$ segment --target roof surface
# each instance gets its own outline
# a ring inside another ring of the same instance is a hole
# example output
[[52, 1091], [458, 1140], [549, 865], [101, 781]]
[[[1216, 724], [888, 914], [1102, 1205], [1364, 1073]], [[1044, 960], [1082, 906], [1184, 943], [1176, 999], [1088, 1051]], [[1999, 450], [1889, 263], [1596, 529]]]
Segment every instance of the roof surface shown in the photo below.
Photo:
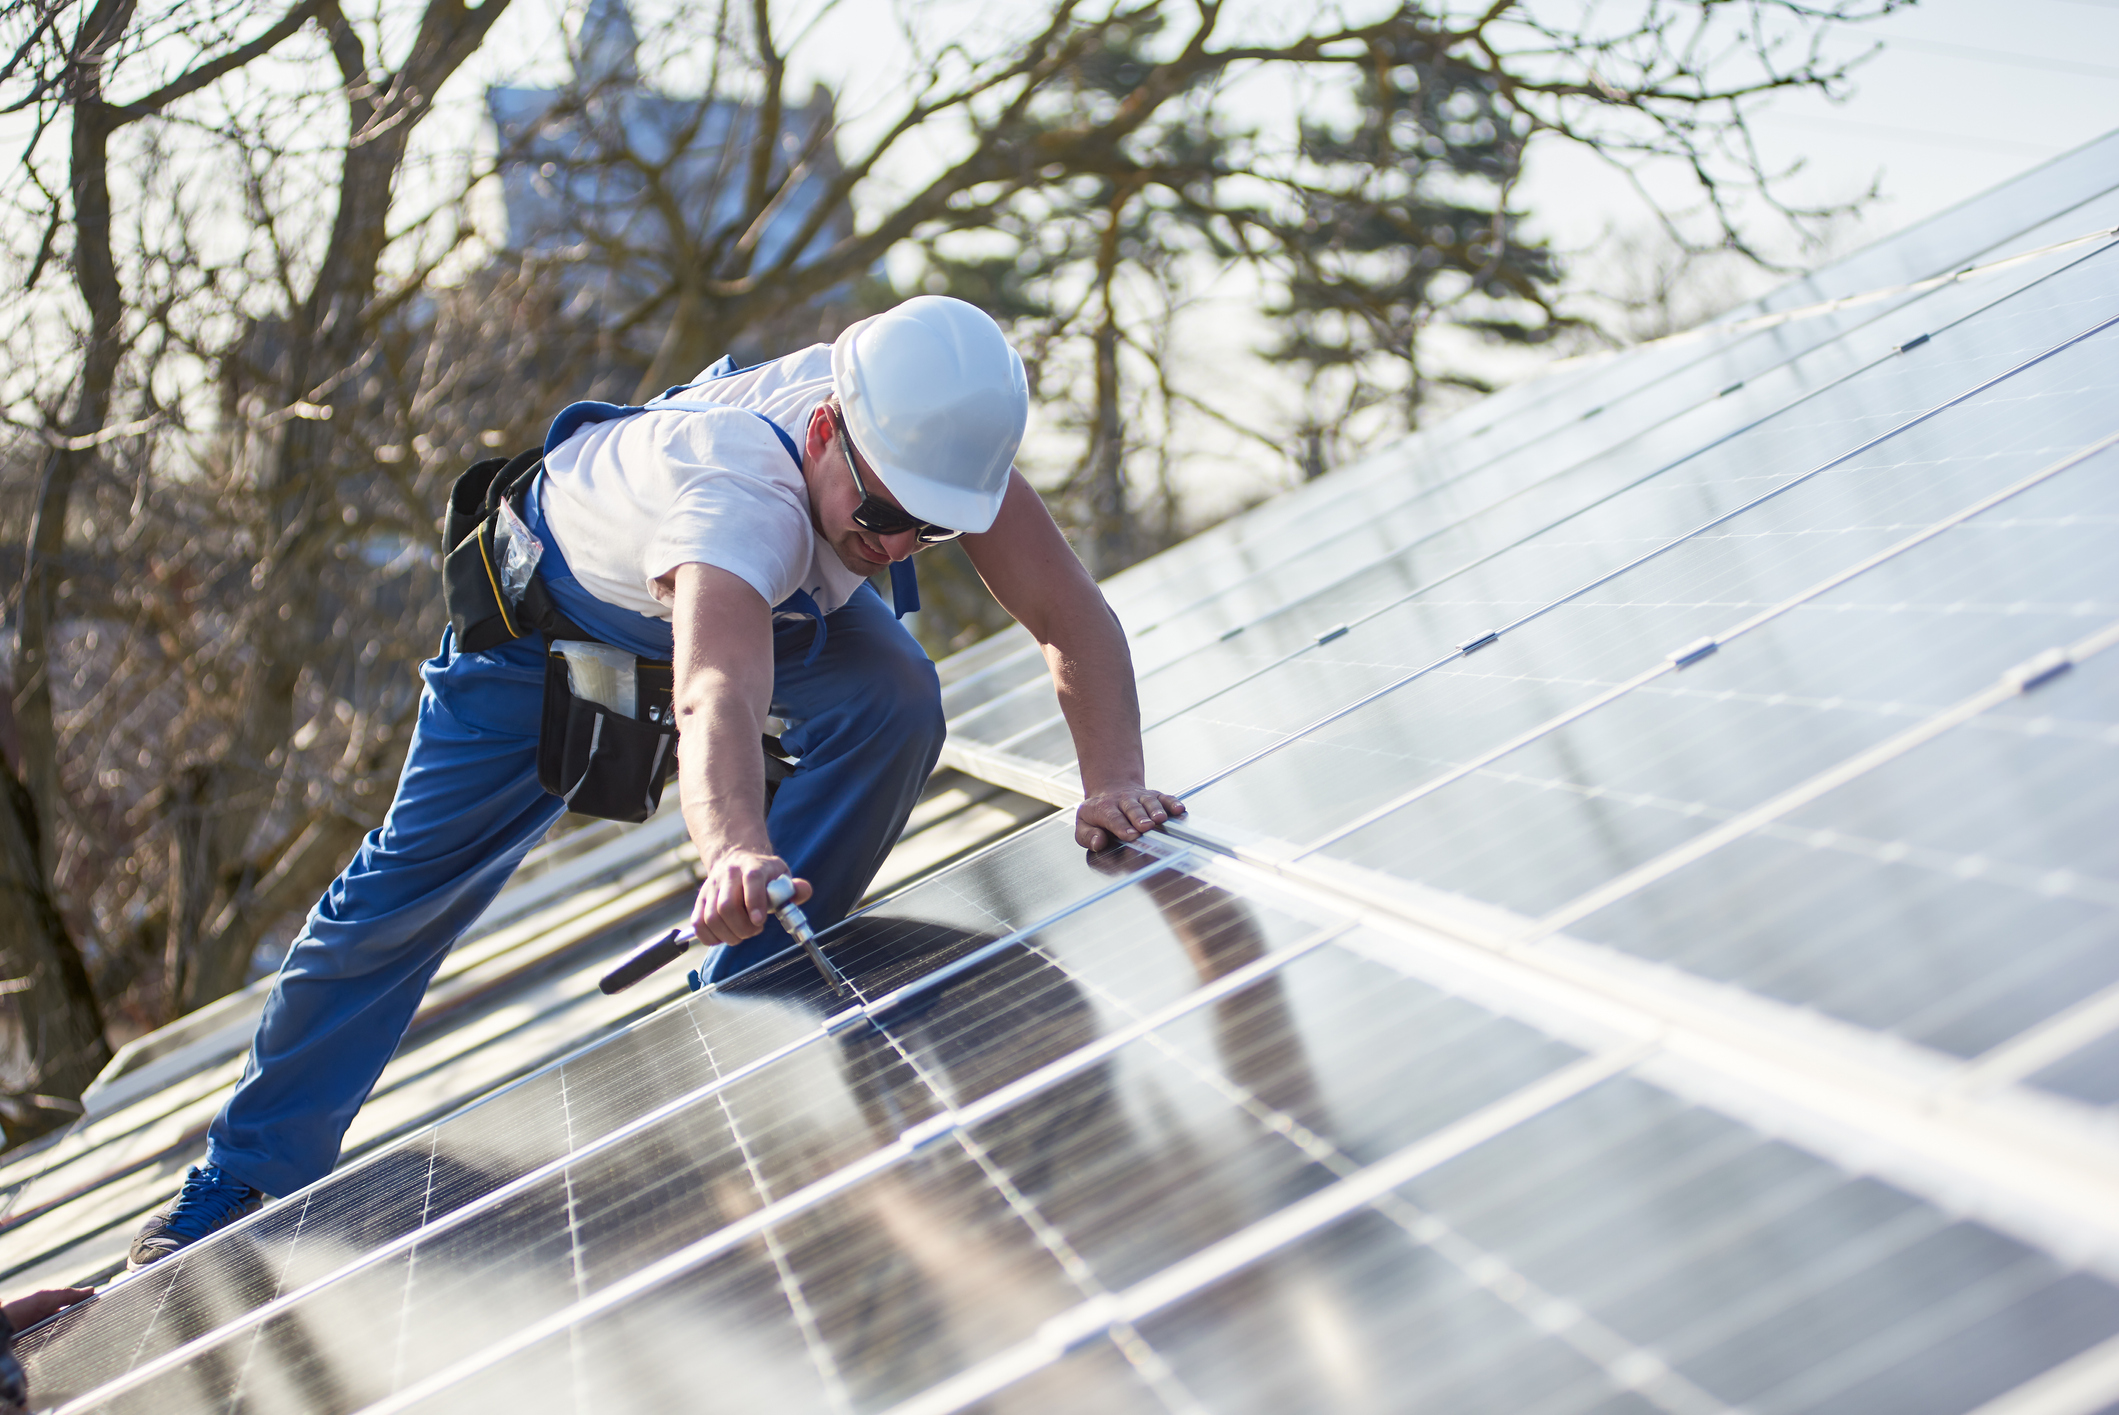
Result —
[[[683, 891], [600, 874], [464, 950], [463, 987], [505, 936], [556, 959], [506, 1008], [411, 1039], [362, 1125], [371, 1143], [330, 1178], [61, 1316], [21, 1344], [40, 1400], [82, 1410], [1579, 1411], [2102, 1411], [2119, 1388], [2119, 526], [2119, 134], [1677, 339], [1561, 369], [1116, 577], [1106, 588], [1135, 639], [1152, 778], [1188, 787], [1189, 818], [1139, 847], [1085, 859], [1063, 817], [1029, 827], [886, 898], [825, 937], [859, 1001], [831, 999], [799, 956], [617, 1014], [565, 1003], [599, 968], [557, 940], [642, 933]], [[954, 768], [1059, 805], [1073, 798], [1071, 753], [1039, 657], [1018, 632], [944, 664]], [[204, 1070], [126, 1108], [139, 1122], [58, 1142], [134, 1154], [215, 1104]], [[118, 1168], [53, 1210], [49, 1174], [18, 1190], [16, 1212], [136, 1214], [155, 1182]], [[546, 1025], [556, 1062], [497, 1059]], [[76, 1275], [52, 1249], [38, 1279]]]

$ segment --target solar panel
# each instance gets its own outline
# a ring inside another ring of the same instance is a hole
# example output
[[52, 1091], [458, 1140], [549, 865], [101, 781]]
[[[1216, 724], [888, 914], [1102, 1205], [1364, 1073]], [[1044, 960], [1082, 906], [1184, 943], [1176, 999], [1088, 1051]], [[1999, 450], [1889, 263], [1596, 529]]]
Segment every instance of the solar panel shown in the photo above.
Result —
[[[1186, 821], [1139, 845], [1085, 858], [1061, 815], [890, 896], [825, 936], [857, 996], [834, 997], [794, 953], [655, 1010], [427, 1125], [410, 1092], [373, 1123], [404, 1138], [58, 1319], [20, 1344], [41, 1399], [74, 1410], [946, 1411], [2093, 1412], [2119, 1403], [2119, 716], [2119, 415], [2109, 394], [2119, 310], [2111, 236], [2041, 250], [2119, 218], [2109, 182], [2118, 135], [1680, 340], [1558, 371], [1113, 580], [1111, 598], [1138, 636], [1151, 772], [1195, 787]], [[1065, 800], [1073, 753], [1022, 636], [945, 666], [954, 761]], [[201, 1081], [139, 1125], [174, 1127], [216, 1092]], [[558, 1030], [587, 1015], [561, 986], [536, 1014]]]
[[[1782, 405], [1766, 389], [1746, 390], [1708, 405], [1703, 427], [1680, 421], [1646, 441], [1632, 441], [1418, 536], [1403, 551], [1143, 675], [1141, 695], [1153, 759], [1158, 724], [1173, 723], [1163, 738], [1191, 749], [1229, 718], [1248, 723], [1250, 715], [1218, 703], [1203, 722], [1180, 714], [1299, 655], [1306, 664], [1348, 662], [1402, 670], [1446, 656], [1457, 643], [1494, 629], [1764, 494], [1825, 469], [1845, 477], [1860, 469], [1833, 466], [1851, 452], [2081, 334], [2110, 275], [2109, 245], [2009, 297], [1990, 304], [1901, 359], [1880, 345], [1874, 360]], [[951, 727], [1030, 760], [1070, 764], [1073, 749], [1048, 687], [1037, 687], [954, 720]], [[2014, 376], [2015, 389], [1972, 395], [1986, 404], [2034, 395], [2056, 378], [2090, 381], [2083, 362], [2095, 352], [2070, 348], [2064, 373], [2034, 365]], [[1300, 704], [1339, 706], [1387, 677], [1292, 690]], [[1206, 775], [1188, 757], [1165, 768], [1189, 784]], [[1417, 597], [1419, 603], [1387, 623], [1365, 622]], [[1775, 410], [1765, 417], [1742, 401], [1755, 395]], [[1800, 362], [1789, 383], [1801, 387]]]

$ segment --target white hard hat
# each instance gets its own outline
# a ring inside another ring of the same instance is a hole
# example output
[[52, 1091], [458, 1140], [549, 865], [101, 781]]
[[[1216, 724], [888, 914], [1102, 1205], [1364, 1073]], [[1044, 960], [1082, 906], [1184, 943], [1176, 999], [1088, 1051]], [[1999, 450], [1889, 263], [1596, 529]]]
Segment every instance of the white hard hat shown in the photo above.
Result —
[[961, 300], [922, 295], [851, 325], [832, 347], [833, 383], [853, 442], [905, 510], [914, 517], [950, 529], [976, 533], [989, 529], [998, 513], [1027, 420], [1028, 398], [1024, 366], [990, 315]]

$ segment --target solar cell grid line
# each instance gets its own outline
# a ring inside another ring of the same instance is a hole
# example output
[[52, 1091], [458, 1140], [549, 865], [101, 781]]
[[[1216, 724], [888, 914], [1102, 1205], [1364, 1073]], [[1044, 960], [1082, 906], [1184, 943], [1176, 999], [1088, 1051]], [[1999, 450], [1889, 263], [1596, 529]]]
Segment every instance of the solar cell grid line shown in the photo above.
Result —
[[[803, 1291], [802, 1284], [776, 1231], [768, 1230], [761, 1235], [768, 1256], [822, 1386], [829, 1407], [835, 1411], [852, 1411], [853, 1401]], [[745, 1134], [741, 1115], [724, 1097], [719, 1097], [730, 1132], [740, 1149], [745, 1169], [758, 1193], [769, 1198], [772, 1186]], [[577, 1389], [586, 1385], [578, 1349], [573, 1364]], [[697, 1038], [711, 1060], [713, 1049], [711, 1040], [700, 1030]], [[585, 1282], [574, 1295], [577, 1303], [589, 1296]], [[576, 1401], [582, 1410], [594, 1409], [594, 1401]], [[570, 1329], [570, 1346], [577, 1345]]]
[[[2094, 1084], [2095, 1068], [2067, 1069], [2065, 1060], [2119, 1028], [2119, 862], [2111, 825], [2119, 816], [2119, 727], [2089, 728], [2097, 707], [2119, 700], [2119, 657], [2106, 652], [1852, 782], [1570, 928], [1572, 934], [1967, 1058], [1950, 1091], [1973, 1097], [2024, 1081], [2095, 1106], [2119, 1102], [2111, 1083]], [[1722, 923], [1706, 928], [1701, 917], [1711, 900]]]
[[[565, 1196], [565, 1220], [569, 1243], [567, 1257], [575, 1301], [586, 1296], [590, 1287], [580, 1237], [581, 1206], [575, 1187], [572, 1166], [564, 1172]], [[419, 1250], [415, 1248], [406, 1258], [405, 1298], [400, 1310], [398, 1340], [392, 1380], [393, 1386], [403, 1380], [409, 1353], [407, 1339], [414, 1322], [413, 1294], [417, 1277]], [[566, 1125], [565, 1145], [570, 1154], [577, 1146], [568, 1098], [565, 1074], [561, 1072], [559, 1094], [562, 1117]], [[577, 1407], [583, 1407], [583, 1397], [588, 1394], [577, 1379], [574, 1386], [574, 1397]]]
[[1564, 930], [1589, 914], [1658, 880], [1749, 832], [1781, 818], [1836, 787], [1893, 760], [1990, 709], [2035, 688], [2060, 661], [2079, 663], [2119, 645], [2119, 623], [2113, 623], [2058, 650], [2038, 653], [2002, 675], [1999, 681], [1827, 770], [1807, 778], [1775, 796], [1549, 912], [1538, 920], [1534, 936], [1541, 937]]
[[[393, 1385], [401, 1381], [407, 1356], [406, 1337], [409, 1331], [413, 1286], [417, 1276], [417, 1262], [415, 1257], [408, 1257], [402, 1302], [399, 1311], [398, 1338], [393, 1347], [391, 1368]], [[422, 1200], [421, 1210], [417, 1226], [424, 1228], [432, 1212], [433, 1190], [432, 1179], [434, 1171], [431, 1163], [428, 1169], [428, 1181]], [[431, 1153], [433, 1136], [429, 1135]], [[138, 1353], [134, 1353], [136, 1365]]]
[[[1306, 720], [1274, 721], [1283, 700], [1290, 718], [1298, 718], [1308, 689], [1336, 680], [1305, 668], [1217, 736], [1195, 735], [1188, 746], [1151, 745], [1147, 763], [1166, 774], [1204, 757], [1215, 769], [1178, 775], [1194, 808], [1291, 839], [1343, 834], [1343, 824], [1385, 801], [1416, 799], [1427, 776], [1487, 755], [1490, 748], [1620, 684], [1638, 687], [1638, 675], [1686, 645], [1711, 641], [1751, 607], [1803, 601], [1814, 573], [1833, 578], [1833, 552], [1875, 569], [1872, 545], [1889, 548], [1893, 520], [1928, 526], [1949, 516], [1949, 495], [1978, 498], [1999, 479], [2043, 459], [2043, 429], [2023, 422], [2029, 446], [1923, 478], [1919, 458], [1900, 458], [1901, 470], [1840, 489], [1821, 489], [1754, 514], [1808, 537], [1808, 547], [1785, 555], [1769, 547], [1732, 556], [1724, 539], [1697, 538], [1672, 549], [1664, 562], [1614, 584], [1607, 604], [1577, 594], [1561, 625], [1529, 625], [1474, 654], [1452, 647], [1404, 674], [1374, 674], [1383, 684], [1368, 693], [1340, 693], [1344, 706]], [[1901, 488], [1913, 502], [1905, 514], [1876, 517], [1874, 506], [1856, 506], [1856, 525], [1833, 536], [1802, 530], [1811, 518], [1828, 526], [1853, 493], [1870, 502], [1887, 487]], [[1704, 575], [1704, 586], [1738, 573], [1736, 595], [1686, 589], [1686, 574]], [[1939, 426], [1917, 439], [1949, 459], [1955, 432]], [[1308, 830], [1263, 825], [1258, 812], [1287, 813]], [[1520, 686], [1542, 686], [1538, 693], [1502, 692], [1510, 672], [1529, 675]], [[1359, 685], [1355, 667], [1336, 667], [1337, 683]], [[1358, 664], [1376, 657], [1365, 641], [1351, 655]], [[1814, 512], [1807, 503], [1822, 495], [1832, 502]], [[1258, 745], [1239, 755], [1247, 732]]]
[[[1573, 545], [1564, 535], [1581, 533], [1564, 520], [1556, 526], [1543, 526], [1506, 547], [1469, 565], [1449, 571], [1413, 592], [1377, 597], [1384, 607], [1371, 611], [1364, 607], [1350, 618], [1343, 630], [1309, 636], [1310, 621], [1300, 619], [1290, 624], [1286, 642], [1261, 655], [1248, 648], [1238, 655], [1232, 646], [1217, 646], [1214, 651], [1229, 661], [1226, 668], [1183, 694], [1193, 703], [1191, 711], [1236, 687], [1242, 687], [1292, 661], [1331, 663], [1350, 646], [1366, 645], [1372, 653], [1379, 641], [1367, 630], [1385, 615], [1416, 612], [1399, 607], [1447, 603], [1447, 596], [1467, 586], [1485, 584], [1505, 587], [1525, 580], [1529, 567], [1518, 567], [1516, 562], [1533, 553], [1552, 560], [1552, 548]], [[2064, 341], [1999, 378], [1990, 378], [1898, 424], [1883, 436], [1868, 438], [1860, 446], [1772, 483], [1777, 492], [1842, 468], [1858, 468], [1862, 457], [1876, 455], [1894, 437], [1925, 425], [1937, 415], [1957, 407], [1972, 406], [1971, 400], [2019, 396], [2018, 390], [2082, 376], [2084, 339], [2098, 336], [2092, 331]], [[1453, 656], [1451, 640], [1471, 642], [1523, 610], [1478, 616], [1458, 611], [1410, 641], [1403, 631], [1392, 636], [1396, 657], [1388, 661], [1420, 670]], [[1712, 517], [1688, 527], [1678, 524], [1648, 540], [1643, 550], [1678, 545], [1773, 497], [1767, 491], [1747, 498], [1718, 482], [1713, 499], [1721, 503]], [[1525, 608], [1568, 598], [1569, 589], [1577, 595], [1607, 574], [1571, 568], [1564, 559], [1538, 569], [1538, 576], [1553, 582], [1547, 587], [1525, 587], [1509, 590]], [[1591, 525], [1614, 521], [1636, 504], [1623, 495], [1575, 516], [1595, 515]], [[1059, 735], [1052, 735], [1049, 755], [1022, 744], [1016, 749], [1027, 755], [1060, 759], [1059, 771], [1072, 759]], [[1151, 760], [1157, 729], [1153, 706], [1155, 678], [1166, 675], [1150, 675], [1142, 686], [1144, 708], [1149, 712]], [[1630, 495], [1667, 498], [1696, 484], [1698, 473], [1692, 479], [1663, 489], [1633, 491]], [[1293, 614], [1323, 622], [1312, 601], [1292, 608]], [[2040, 366], [2064, 351], [2069, 357], [2066, 371]], [[1316, 724], [1314, 708], [1303, 722], [1289, 722], [1287, 730]], [[1371, 693], [1341, 693], [1339, 701], [1359, 700]], [[1376, 674], [1377, 686], [1388, 689], [1392, 675]], [[1317, 701], [1318, 693], [1296, 694], [1300, 704]], [[1750, 452], [1742, 443], [1731, 446], [1728, 457]], [[1424, 645], [1436, 651], [1434, 657], [1414, 658]], [[2030, 378], [2033, 382], [2010, 387], [2011, 378]], [[1201, 786], [1207, 772], [1186, 778]], [[1164, 718], [1164, 725], [1184, 722], [1181, 716]], [[1643, 489], [1657, 486], [1651, 478], [1642, 478]], [[1188, 673], [1205, 660], [1183, 664]], [[1173, 741], [1187, 742], [1193, 738], [1181, 732]], [[2039, 431], [2034, 424], [2023, 435], [2035, 437]], [[1627, 556], [1630, 564], [1653, 557]], [[1333, 645], [1327, 654], [1320, 647], [1323, 643]], [[1580, 549], [1567, 552], [1580, 560]], [[1575, 583], [1565, 584], [1569, 574]]]
[[[1020, 1346], [893, 1409], [889, 1415], [947, 1415], [993, 1395], [1032, 1370], [1054, 1363], [1083, 1341], [1121, 1320], [1135, 1325], [1165, 1307], [1276, 1252], [1330, 1222], [1370, 1206], [1417, 1175], [1625, 1071], [1648, 1050], [1638, 1047], [1584, 1058], [1300, 1200], [1104, 1300], [1085, 1304]], [[379, 1409], [369, 1415], [396, 1415]]]
[[[42, 1381], [43, 1386], [99, 1385], [120, 1375], [135, 1385], [142, 1369], [151, 1374], [178, 1366], [187, 1353], [203, 1351], [238, 1328], [253, 1327], [286, 1311], [307, 1296], [410, 1249], [425, 1238], [447, 1232], [534, 1191], [541, 1183], [565, 1173], [568, 1162], [611, 1149], [682, 1113], [722, 1089], [748, 1080], [830, 1033], [833, 1022], [829, 1020], [676, 1097], [643, 1108], [598, 1137], [498, 1185], [484, 1185], [442, 1217], [400, 1232], [351, 1260], [320, 1273], [294, 1290], [253, 1294], [248, 1310], [226, 1322], [210, 1322], [177, 1345], [158, 1351], [148, 1365], [119, 1372], [106, 1366], [68, 1381], [68, 1370], [48, 1372], [63, 1379]], [[257, 1254], [246, 1237], [259, 1228], [296, 1220], [305, 1212], [284, 1203], [244, 1221], [181, 1255], [182, 1261], [158, 1266], [120, 1286], [121, 1303], [107, 1298], [65, 1316], [39, 1334], [41, 1341], [25, 1342], [19, 1351], [35, 1379], [43, 1377], [53, 1358], [105, 1356], [104, 1345], [81, 1340], [60, 1344], [69, 1335], [87, 1336], [119, 1318], [123, 1306], [153, 1292], [159, 1303], [170, 1287], [204, 1263], [206, 1275], [194, 1281], [219, 1292], [231, 1286], [245, 1288], [222, 1270], [233, 1262], [237, 1277], [256, 1268]], [[898, 1006], [962, 971], [960, 966], [937, 970], [936, 976], [902, 985], [874, 1003], [880, 1009]], [[1123, 889], [1132, 881], [1120, 878], [1068, 903], [1048, 918], [1034, 921], [1034, 928], [1047, 928], [1076, 911]], [[335, 1175], [311, 1187], [305, 1206], [319, 1193], [351, 1193], [351, 1184]], [[490, 1103], [465, 1111], [455, 1125], [506, 1113]], [[590, 1064], [618, 1048], [593, 1046], [580, 1059]], [[690, 1018], [669, 1012], [660, 1025], [690, 1027]], [[1013, 931], [989, 947], [1005, 947], [1031, 930]], [[1182, 863], [1175, 859], [1150, 862], [1149, 873]], [[975, 913], [978, 918], [996, 918], [990, 900]], [[643, 1029], [621, 1040], [637, 1044], [652, 1031]], [[936, 889], [907, 891], [913, 897], [932, 896]], [[1011, 853], [997, 850], [983, 858], [991, 859]]]
[[[956, 1137], [996, 1191], [1001, 1193], [1010, 1207], [1066, 1272], [1070, 1281], [1092, 1301], [1108, 1296], [1095, 1274], [1058, 1229], [1045, 1220], [1035, 1204], [995, 1162], [990, 1152], [969, 1133], [961, 1132]], [[1106, 1335], [1140, 1381], [1163, 1407], [1173, 1412], [1197, 1412], [1203, 1409], [1155, 1351], [1130, 1324], [1119, 1322], [1109, 1329]]]
[[[1093, 1268], [1077, 1253], [1064, 1234], [1041, 1213], [1034, 1199], [1025, 1193], [971, 1132], [960, 1127], [952, 1137], [980, 1170], [987, 1184], [1004, 1199], [1009, 1209], [1033, 1235], [1083, 1297], [1094, 1302], [1108, 1295]], [[1190, 1393], [1176, 1380], [1158, 1354], [1129, 1327], [1121, 1323], [1109, 1333], [1113, 1345], [1125, 1359], [1134, 1375], [1148, 1390], [1162, 1408], [1174, 1412], [1191, 1412], [1200, 1409]], [[953, 1109], [947, 1081], [921, 1066], [914, 1053], [899, 1049], [948, 1108]]]
[[1560, 729], [1656, 679], [1676, 674], [1691, 662], [1690, 654], [1719, 652], [1759, 628], [1886, 563], [2118, 446], [2119, 433], [2114, 433], [2050, 463], [2012, 485], [1979, 500], [1735, 624], [1690, 645], [1677, 645], [1660, 661], [1555, 716], [1501, 742], [1474, 757], [1300, 844], [1301, 855], [1313, 854], [1377, 820]]
[[[618, 1308], [730, 1251], [776, 1224], [781, 1224], [872, 1179], [962, 1126], [976, 1125], [1095, 1066], [1148, 1031], [1250, 985], [1323, 944], [1334, 932], [1328, 928], [1294, 945], [1255, 960], [1131, 1026], [1115, 1030], [966, 1105], [960, 1112], [947, 1112], [873, 1152], [609, 1284], [587, 1300], [525, 1326], [467, 1358], [367, 1408], [374, 1411], [406, 1409], [597, 1314]], [[77, 1415], [70, 1405], [54, 1415]]]

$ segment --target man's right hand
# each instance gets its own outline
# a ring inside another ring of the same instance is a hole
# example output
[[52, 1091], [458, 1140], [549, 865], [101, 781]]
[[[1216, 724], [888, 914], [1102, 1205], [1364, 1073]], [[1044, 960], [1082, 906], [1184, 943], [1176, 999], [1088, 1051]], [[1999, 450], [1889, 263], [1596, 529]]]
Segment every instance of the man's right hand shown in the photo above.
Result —
[[[736, 944], [759, 934], [771, 913], [766, 889], [773, 879], [792, 874], [784, 860], [774, 854], [733, 847], [720, 853], [705, 869], [691, 922], [700, 942], [707, 944]], [[813, 892], [808, 882], [795, 878], [795, 904], [805, 903]]]

